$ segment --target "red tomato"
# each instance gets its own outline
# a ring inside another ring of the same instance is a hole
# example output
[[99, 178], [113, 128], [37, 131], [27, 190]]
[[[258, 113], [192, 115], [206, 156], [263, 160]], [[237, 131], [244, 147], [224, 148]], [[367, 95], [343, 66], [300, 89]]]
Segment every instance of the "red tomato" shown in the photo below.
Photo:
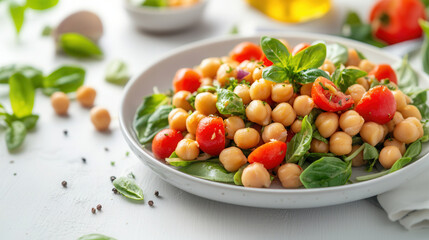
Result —
[[396, 84], [398, 83], [395, 71], [392, 69], [390, 65], [386, 64], [379, 64], [381, 65], [377, 65], [368, 75], [372, 75], [380, 81], [384, 79], [389, 79], [391, 83], [392, 82]]
[[379, 85], [372, 88], [364, 94], [362, 98], [356, 106], [355, 110], [367, 121], [371, 121], [380, 124], [385, 124], [389, 122], [393, 117], [396, 111], [396, 102], [394, 97], [392, 93], [385, 85]]
[[179, 141], [183, 139], [183, 137], [180, 131], [175, 130], [171, 129], [163, 129], [157, 134], [155, 136], [152, 142], [152, 151], [155, 157], [159, 159], [163, 159], [167, 158], [174, 152]]
[[301, 43], [297, 45], [293, 48], [292, 53], [293, 56], [297, 54], [299, 52], [309, 47], [310, 46], [311, 46], [310, 44], [306, 43]]
[[312, 87], [311, 92], [311, 96], [315, 104], [320, 108], [326, 111], [331, 112], [335, 112], [345, 110], [351, 107], [354, 102], [350, 95], [346, 95], [337, 88], [333, 82], [323, 77], [318, 77], [315, 81]]
[[373, 7], [370, 14], [370, 20], [374, 34], [379, 39], [389, 44], [393, 44], [412, 39], [419, 38], [422, 34], [422, 30], [418, 22], [419, 18], [426, 19], [425, 8], [423, 4], [420, 0], [379, 0]]
[[262, 163], [266, 169], [270, 169], [274, 168], [282, 163], [285, 158], [287, 149], [287, 144], [283, 142], [279, 141], [275, 140], [277, 141], [272, 141], [264, 144], [258, 147], [253, 151], [252, 151], [248, 157], [248, 162], [250, 163], [259, 162], [257, 163]]
[[269, 60], [267, 58], [265, 54], [263, 54], [260, 60], [263, 62], [263, 65], [268, 67], [269, 66], [273, 65], [273, 63]]
[[219, 117], [214, 116], [210, 116], [204, 118], [199, 122], [196, 133], [196, 140], [198, 143], [201, 150], [211, 155], [219, 155], [221, 151], [225, 148], [225, 129], [223, 119]]
[[257, 45], [253, 43], [249, 42], [242, 42], [234, 47], [230, 54], [231, 59], [232, 59], [241, 63], [245, 60], [260, 60], [263, 54], [261, 48]]
[[188, 68], [182, 68], [177, 71], [173, 80], [173, 85], [175, 93], [176, 92], [183, 90], [189, 91], [190, 92], [194, 92], [200, 87], [201, 83], [201, 77], [197, 72], [192, 69]]

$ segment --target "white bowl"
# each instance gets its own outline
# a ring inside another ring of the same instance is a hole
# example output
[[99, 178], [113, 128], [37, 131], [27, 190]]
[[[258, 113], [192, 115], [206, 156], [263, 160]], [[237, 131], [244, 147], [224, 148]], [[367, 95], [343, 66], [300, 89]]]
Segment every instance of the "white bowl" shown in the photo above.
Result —
[[[181, 48], [158, 61], [132, 80], [126, 87], [122, 102], [120, 116], [120, 124], [124, 137], [134, 153], [148, 166], [163, 179], [173, 185], [185, 191], [199, 196], [218, 201], [240, 205], [271, 208], [302, 208], [326, 206], [349, 202], [370, 197], [392, 189], [417, 175], [429, 167], [429, 158], [427, 154], [429, 148], [428, 144], [423, 144], [422, 158], [398, 171], [373, 180], [335, 187], [311, 189], [281, 189], [277, 184], [268, 189], [255, 189], [204, 180], [181, 172], [166, 164], [154, 158], [149, 148], [142, 148], [133, 130], [133, 121], [134, 115], [144, 96], [152, 93], [152, 87], [156, 86], [161, 90], [172, 89], [172, 79], [177, 69], [184, 67], [191, 67], [200, 63], [203, 58], [226, 55], [236, 44], [244, 41], [259, 42], [261, 37], [257, 37], [231, 37], [199, 42]], [[374, 47], [354, 41], [332, 36], [303, 33], [290, 33], [286, 34], [275, 34], [274, 37], [285, 38], [292, 46], [302, 42], [310, 42], [321, 40], [328, 42], [337, 42], [357, 49], [363, 53], [367, 58], [376, 63], [385, 63], [392, 64], [400, 62], [399, 58], [390, 55]], [[429, 81], [428, 77], [419, 71], [420, 84], [428, 86]], [[353, 169], [352, 179], [360, 175], [368, 174], [362, 169]]]
[[205, 8], [207, 4], [207, 0], [201, 0], [197, 3], [191, 6], [185, 7], [169, 7], [161, 8], [140, 6], [130, 0], [124, 0], [125, 9], [136, 27], [142, 30], [155, 33], [164, 33], [178, 31], [190, 27], [195, 24], [198, 23], [202, 16]]

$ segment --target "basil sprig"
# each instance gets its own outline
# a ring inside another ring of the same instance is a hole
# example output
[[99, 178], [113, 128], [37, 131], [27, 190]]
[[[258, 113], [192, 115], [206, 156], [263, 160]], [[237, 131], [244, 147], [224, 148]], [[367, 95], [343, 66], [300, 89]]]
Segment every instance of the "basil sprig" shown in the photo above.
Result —
[[352, 172], [351, 167], [351, 162], [346, 162], [338, 158], [334, 157], [323, 157], [309, 165], [300, 175], [300, 179], [303, 184], [306, 188], [316, 188], [338, 186], [346, 184], [350, 177]]
[[348, 88], [352, 85], [357, 83], [358, 78], [366, 76], [367, 74], [366, 72], [358, 69], [343, 69], [337, 68], [333, 74], [332, 76], [332, 80], [335, 85], [339, 87], [342, 92], [346, 92]]
[[118, 191], [119, 192], [124, 196], [131, 199], [140, 201], [145, 199], [144, 198], [143, 192], [142, 190], [136, 183], [134, 179], [127, 176], [128, 177], [122, 177], [116, 178], [113, 182], [113, 184]]

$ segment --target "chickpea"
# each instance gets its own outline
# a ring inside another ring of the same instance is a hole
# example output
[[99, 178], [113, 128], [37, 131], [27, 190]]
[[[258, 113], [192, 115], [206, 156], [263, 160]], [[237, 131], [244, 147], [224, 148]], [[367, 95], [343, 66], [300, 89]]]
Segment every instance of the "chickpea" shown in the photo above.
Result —
[[311, 112], [314, 107], [314, 103], [312, 98], [308, 96], [304, 95], [301, 95], [296, 98], [293, 104], [293, 107], [297, 115], [303, 117], [307, 115]]
[[345, 65], [348, 66], [359, 66], [361, 60], [356, 50], [352, 48], [349, 48], [348, 51], [348, 59]]
[[202, 61], [199, 66], [199, 69], [201, 73], [202, 77], [214, 78], [221, 64], [220, 59], [218, 58], [207, 58], [203, 60]]
[[329, 144], [329, 148], [331, 152], [337, 155], [344, 155], [349, 154], [352, 150], [352, 137], [346, 133], [340, 131], [335, 133], [330, 137]]
[[272, 123], [264, 127], [262, 134], [262, 138], [265, 143], [269, 142], [272, 140], [276, 140], [284, 142], [286, 142], [287, 136], [287, 132], [284, 126], [280, 123]]
[[410, 97], [408, 95], [404, 94], [406, 101], [407, 104], [410, 104], [412, 101]]
[[339, 124], [339, 118], [337, 114], [335, 113], [328, 112], [324, 112], [320, 114], [319, 114], [315, 122], [316, 127], [321, 135], [325, 138], [327, 138], [334, 134], [338, 128]]
[[201, 81], [201, 85], [200, 85], [201, 87], [208, 86], [213, 86], [213, 79], [209, 78], [202, 78]]
[[360, 69], [368, 73], [372, 71], [375, 67], [375, 64], [374, 64], [368, 60], [366, 59], [364, 59], [360, 61], [359, 65], [358, 65]]
[[341, 114], [339, 121], [340, 128], [345, 132], [350, 135], [353, 136], [359, 133], [365, 121], [364, 120], [356, 111], [352, 110], [349, 110]]
[[320, 69], [329, 73], [330, 76], [335, 70], [336, 69], [335, 66], [330, 60], [326, 59], [325, 60], [323, 64], [320, 68]]
[[187, 111], [193, 110], [193, 108], [187, 100], [187, 98], [192, 94], [188, 91], [181, 90], [183, 91], [178, 91], [178, 92], [174, 94], [172, 101], [173, 106], [174, 106], [177, 108], [181, 108]]
[[235, 87], [234, 92], [236, 94], [240, 97], [245, 105], [249, 104], [251, 101], [250, 93], [250, 89], [247, 85], [241, 84], [240, 84]]
[[370, 86], [368, 80], [364, 77], [360, 77], [362, 78], [359, 78], [356, 80], [359, 85], [363, 86], [366, 91], [368, 91]]
[[91, 109], [90, 114], [90, 118], [96, 130], [101, 131], [106, 131], [109, 127], [111, 120], [111, 118], [109, 113], [107, 109], [99, 107], [95, 107]]
[[263, 69], [264, 68], [260, 66], [258, 67], [253, 70], [252, 77], [253, 81], [254, 81], [258, 80], [262, 78]]
[[187, 133], [184, 137], [184, 139], [187, 139], [196, 140], [196, 136], [195, 135], [191, 133]]
[[301, 95], [305, 95], [311, 97], [311, 91], [313, 84], [314, 83], [309, 83], [305, 84], [301, 87], [300, 92]]
[[272, 117], [273, 121], [278, 122], [284, 125], [284, 126], [288, 126], [292, 125], [292, 124], [296, 118], [296, 114], [295, 111], [289, 103], [280, 103], [273, 109], [272, 113]]
[[81, 86], [76, 92], [76, 98], [79, 103], [84, 107], [91, 107], [93, 106], [96, 95], [96, 91], [94, 88], [87, 86]]
[[313, 138], [310, 147], [310, 151], [316, 153], [328, 153], [329, 151], [329, 146], [328, 144], [324, 142]]
[[271, 180], [269, 172], [265, 168], [263, 164], [255, 162], [249, 165], [243, 170], [242, 177], [241, 179], [244, 186], [245, 187], [261, 188], [264, 187], [268, 188], [271, 184]]
[[51, 95], [51, 104], [56, 114], [61, 115], [67, 115], [68, 110], [70, 103], [69, 97], [64, 93], [62, 92], [56, 92]]
[[395, 112], [394, 117], [386, 124], [388, 128], [388, 131], [391, 132], [393, 131], [395, 126], [400, 122], [404, 120], [404, 119], [403, 115], [399, 112]]
[[202, 114], [206, 115], [215, 114], [217, 111], [216, 105], [217, 97], [213, 94], [208, 92], [198, 93], [195, 99], [195, 109]]
[[293, 95], [294, 91], [293, 90], [293, 86], [290, 84], [283, 83], [280, 83], [272, 85], [271, 93], [271, 97], [273, 101], [279, 103], [283, 102], [287, 102]]
[[186, 120], [186, 128], [188, 132], [195, 135], [198, 125], [199, 122], [206, 116], [197, 111], [194, 111]]
[[260, 100], [254, 100], [247, 106], [246, 111], [246, 115], [249, 121], [256, 123], [263, 126], [268, 125], [271, 121], [271, 107], [267, 103]]
[[180, 131], [185, 131], [186, 129], [186, 119], [188, 118], [189, 114], [183, 109], [179, 108], [175, 108], [169, 113], [168, 118], [169, 125], [171, 129], [174, 129]]
[[256, 80], [260, 80], [258, 79], [253, 79], [253, 73], [255, 69], [259, 66], [257, 62], [256, 61], [252, 61], [246, 60], [242, 62], [241, 62], [238, 67], [239, 68], [249, 73], [249, 74], [242, 79], [248, 82], [252, 83]]
[[374, 146], [380, 142], [384, 137], [384, 131], [385, 131], [383, 126], [374, 122], [365, 122], [360, 131], [360, 134], [363, 140], [369, 144], [373, 146]]
[[382, 125], [383, 129], [383, 139], [386, 137], [389, 132], [389, 127], [388, 129], [387, 124], [383, 124], [385, 125]]
[[365, 94], [366, 90], [362, 85], [358, 84], [354, 84], [347, 89], [346, 94], [350, 95], [353, 100], [355, 103], [356, 104], [360, 101], [364, 94]]
[[296, 93], [294, 93], [287, 103], [289, 103], [290, 105], [294, 105], [293, 104], [295, 100], [299, 95]]
[[[408, 144], [413, 142], [420, 138], [423, 132], [423, 130], [421, 124], [418, 119], [411, 117], [402, 121], [396, 125], [393, 132], [394, 138], [403, 143]], [[413, 119], [415, 120], [417, 121], [413, 121]]]
[[396, 103], [396, 107], [397, 111], [401, 111], [403, 108], [407, 106], [407, 104], [405, 96], [402, 92], [403, 91], [397, 90], [393, 90], [395, 91], [391, 91], [395, 99]]
[[281, 183], [284, 188], [297, 188], [301, 186], [302, 186], [301, 179], [300, 181], [300, 176], [302, 172], [302, 168], [298, 165], [293, 163], [287, 163], [283, 165], [278, 169], [277, 174]]
[[423, 137], [424, 133], [423, 126], [419, 120], [417, 118], [413, 117], [410, 117], [406, 119], [410, 119], [408, 121], [412, 122], [417, 128], [419, 133], [419, 138]]
[[226, 148], [220, 153], [219, 158], [219, 160], [223, 165], [226, 170], [230, 172], [234, 172], [236, 171], [242, 166], [247, 163], [247, 159], [245, 155], [243, 154], [242, 150], [236, 147], [228, 147], [230, 148]]
[[405, 143], [403, 143], [393, 138], [385, 140], [384, 144], [385, 148], [387, 146], [393, 146], [397, 147], [400, 151], [402, 155], [406, 152], [406, 148]]
[[408, 105], [404, 107], [400, 110], [401, 113], [405, 119], [409, 117], [414, 117], [418, 119], [418, 120], [422, 120], [422, 118], [421, 114], [419, 110], [416, 106], [412, 105]]
[[295, 133], [296, 133], [300, 132], [302, 125], [302, 120], [296, 119], [291, 126], [291, 130]]
[[234, 136], [237, 130], [244, 128], [245, 128], [245, 124], [243, 120], [239, 117], [235, 116], [233, 116], [224, 120], [226, 136], [226, 138], [230, 139], [234, 139]]
[[230, 65], [232, 64], [224, 63], [219, 68], [217, 72], [216, 78], [220, 85], [223, 86], [228, 83], [229, 79], [232, 78], [236, 78], [237, 76], [237, 71], [235, 68], [235, 66]]
[[[363, 159], [363, 151], [362, 151], [352, 159], [352, 166], [355, 167], [359, 167], [366, 164], [367, 162], [367, 161]], [[354, 145], [353, 147], [352, 145], [352, 150], [350, 154], [349, 155], [353, 154], [355, 151], [361, 147], [361, 145]]]
[[223, 56], [225, 57], [221, 57], [221, 63], [225, 63], [230, 65], [235, 68], [235, 66], [236, 68], [239, 64], [240, 63], [232, 59], [228, 56]]
[[175, 151], [176, 153], [181, 159], [186, 160], [193, 160], [197, 158], [199, 154], [199, 147], [198, 143], [194, 140], [190, 139], [181, 139], [183, 140], [179, 141], [176, 147]]
[[271, 89], [272, 84], [268, 81], [264, 79], [259, 79], [252, 83], [252, 84], [250, 88], [250, 96], [252, 100], [265, 100], [269, 98], [271, 94]]
[[402, 157], [402, 155], [399, 149], [395, 146], [385, 146], [380, 152], [379, 157], [379, 161], [382, 166], [387, 169], [390, 169], [396, 161]]
[[236, 131], [234, 137], [234, 141], [239, 148], [244, 149], [249, 149], [254, 147], [257, 146], [260, 140], [260, 135], [258, 131], [253, 128], [244, 128]]

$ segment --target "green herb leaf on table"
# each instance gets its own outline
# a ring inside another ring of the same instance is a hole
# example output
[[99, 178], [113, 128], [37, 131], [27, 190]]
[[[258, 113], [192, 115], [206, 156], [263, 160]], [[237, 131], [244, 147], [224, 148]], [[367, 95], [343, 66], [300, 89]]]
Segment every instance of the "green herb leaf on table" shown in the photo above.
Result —
[[78, 58], [102, 58], [103, 54], [102, 50], [93, 42], [88, 38], [82, 35], [75, 33], [64, 33], [59, 38], [59, 45], [61, 48], [67, 55]]
[[229, 183], [234, 183], [234, 177], [235, 173], [233, 172], [231, 173], [226, 170], [220, 163], [210, 162], [199, 162], [180, 168], [179, 171], [186, 173], [190, 175], [204, 179], [218, 182]]
[[57, 91], [60, 91], [66, 93], [75, 92], [79, 87], [83, 85], [85, 78], [85, 71], [83, 68], [76, 66], [62, 66], [54, 71], [43, 80], [43, 91], [46, 95], [50, 95]]
[[346, 184], [350, 177], [352, 172], [350, 163], [347, 163], [338, 158], [334, 157], [324, 157], [314, 162], [303, 171], [300, 176], [300, 180], [306, 188], [314, 188], [327, 187], [338, 186]]
[[127, 177], [118, 177], [120, 178], [116, 178], [113, 182], [113, 184], [118, 191], [119, 192], [124, 196], [131, 199], [136, 200], [144, 200], [144, 197], [142, 189], [138, 186], [134, 180], [134, 179]]
[[9, 81], [10, 90], [9, 92], [10, 100], [13, 112], [16, 117], [21, 118], [26, 116], [31, 115], [34, 103], [35, 91], [32, 83], [30, 79], [26, 78], [23, 74], [19, 73], [14, 73], [16, 74], [12, 75]]
[[50, 26], [45, 26], [42, 31], [41, 35], [46, 37], [51, 35], [53, 30], [54, 29]]
[[334, 43], [332, 44], [327, 44], [326, 47], [326, 58], [330, 60], [334, 65], [338, 67], [339, 66], [346, 63], [348, 59], [348, 48], [343, 45], [338, 43]]
[[311, 125], [308, 120], [308, 116], [305, 116], [302, 122], [301, 129], [301, 131], [294, 135], [294, 136], [288, 144], [286, 155], [286, 161], [290, 163], [295, 163], [301, 160], [308, 151], [310, 148], [310, 146], [312, 139], [313, 130]]
[[106, 81], [115, 84], [124, 86], [128, 81], [130, 77], [130, 76], [127, 64], [123, 61], [119, 60], [115, 60], [111, 62], [107, 65], [105, 76]]
[[27, 0], [26, 6], [32, 9], [37, 10], [45, 10], [53, 7], [57, 5], [59, 1], [60, 0]]
[[23, 24], [24, 23], [25, 11], [26, 7], [23, 5], [21, 5], [13, 1], [9, 3], [9, 12], [12, 18], [15, 28], [17, 34], [19, 35], [20, 32]]
[[88, 234], [80, 237], [76, 240], [115, 240], [117, 239], [104, 235], [95, 233], [93, 234]]
[[24, 141], [27, 133], [26, 127], [24, 123], [20, 121], [13, 121], [10, 126], [6, 131], [6, 136], [5, 134], [6, 140], [6, 144], [9, 151], [12, 151], [20, 147]]
[[237, 116], [244, 117], [245, 115], [245, 108], [242, 99], [236, 94], [228, 89], [218, 88], [217, 91], [217, 98], [216, 107], [221, 114], [229, 114]]
[[31, 114], [31, 115], [26, 116], [19, 119], [25, 126], [27, 130], [29, 130], [33, 129], [36, 125], [39, 118], [39, 116], [35, 114]]
[[14, 74], [18, 72], [22, 74], [27, 78], [31, 79], [32, 82], [34, 87], [37, 88], [42, 86], [43, 76], [43, 75], [42, 71], [31, 66], [25, 65], [14, 64], [10, 64], [2, 67], [0, 67], [0, 84], [7, 84], [9, 81], [10, 77]]
[[289, 66], [290, 56], [291, 56], [288, 50], [284, 44], [280, 41], [277, 39], [265, 36], [264, 35], [261, 39], [261, 47], [267, 59], [274, 63], [273, 64], [273, 65], [286, 68]]

